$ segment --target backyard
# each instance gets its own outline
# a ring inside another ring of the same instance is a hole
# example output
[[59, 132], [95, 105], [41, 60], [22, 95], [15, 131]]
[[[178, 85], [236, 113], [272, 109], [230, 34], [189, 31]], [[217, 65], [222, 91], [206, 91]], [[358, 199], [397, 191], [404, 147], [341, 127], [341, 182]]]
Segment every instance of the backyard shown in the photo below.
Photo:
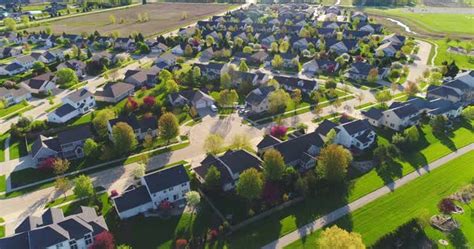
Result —
[[[247, 227], [233, 234], [227, 242], [230, 248], [256, 248], [261, 246], [268, 242], [284, 235], [328, 212], [340, 207], [365, 195], [383, 186], [388, 181], [395, 180], [402, 176], [414, 171], [424, 165], [450, 153], [457, 148], [460, 148], [474, 142], [474, 138], [471, 124], [465, 122], [448, 137], [439, 139], [432, 134], [430, 126], [426, 125], [420, 130], [425, 134], [421, 139], [418, 152], [408, 153], [404, 153], [401, 159], [397, 160], [397, 167], [392, 168], [393, 172], [384, 172], [387, 174], [380, 174], [373, 170], [351, 181], [348, 186], [347, 190], [343, 189], [339, 190], [333, 189], [331, 194], [323, 193], [314, 198], [308, 198], [304, 201], [282, 211], [274, 214], [262, 220], [258, 225], [256, 224]], [[383, 143], [388, 140], [381, 135], [389, 136], [388, 135], [379, 133], [379, 143]]]
[[[61, 33], [65, 32], [70, 33], [79, 34], [83, 32], [91, 32], [95, 30], [102, 34], [108, 34], [117, 30], [124, 38], [134, 32], [139, 32], [146, 36], [162, 33], [191, 24], [196, 21], [229, 10], [238, 5], [216, 4], [169, 3], [154, 3], [123, 9], [91, 14], [63, 19], [59, 21], [53, 21], [47, 24], [50, 26], [54, 33]], [[146, 15], [149, 17], [149, 21], [138, 21], [138, 14], [142, 17]], [[32, 31], [39, 31], [44, 29], [44, 27], [36, 27], [29, 30]], [[116, 19], [115, 24], [112, 24], [109, 18], [112, 14]]]
[[[442, 167], [433, 171], [428, 175], [421, 177], [391, 193], [374, 201], [359, 209], [349, 215], [342, 218], [336, 224], [345, 229], [357, 232], [361, 234], [365, 244], [369, 246], [373, 244], [384, 235], [396, 229], [403, 224], [426, 213], [433, 214], [437, 213], [437, 203], [444, 197], [458, 190], [472, 181], [474, 177], [474, 172], [472, 169], [472, 161], [474, 161], [474, 152], [471, 152], [449, 162]], [[470, 248], [474, 246], [473, 225], [472, 216], [466, 213], [463, 218], [458, 220], [462, 223], [460, 233], [464, 239], [467, 245], [458, 245], [459, 239], [448, 236], [428, 226], [425, 228], [427, 233], [430, 238], [435, 239], [443, 238], [450, 242], [450, 248], [454, 247], [461, 248]], [[304, 239], [291, 244], [286, 248], [314, 248], [315, 244], [320, 232], [316, 232]]]

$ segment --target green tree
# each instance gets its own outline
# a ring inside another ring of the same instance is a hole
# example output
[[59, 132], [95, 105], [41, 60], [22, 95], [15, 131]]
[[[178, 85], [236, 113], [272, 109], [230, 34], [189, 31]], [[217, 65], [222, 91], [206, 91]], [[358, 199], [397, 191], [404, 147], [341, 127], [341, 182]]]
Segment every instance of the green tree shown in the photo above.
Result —
[[282, 89], [280, 89], [273, 91], [269, 96], [269, 111], [272, 113], [277, 113], [285, 109], [289, 102], [290, 98], [289, 94], [287, 92]]
[[371, 83], [375, 83], [378, 79], [378, 75], [379, 75], [378, 69], [376, 67], [372, 68], [369, 72], [367, 77], [367, 81]]
[[218, 153], [222, 150], [224, 142], [224, 139], [218, 134], [210, 134], [205, 140], [204, 145], [204, 149], [205, 149], [207, 153], [213, 154], [217, 154]]
[[57, 177], [55, 181], [55, 188], [58, 192], [62, 192], [64, 194], [64, 198], [66, 198], [66, 192], [71, 188], [71, 184], [67, 178], [63, 177]]
[[166, 140], [169, 145], [170, 140], [177, 137], [179, 134], [179, 123], [176, 117], [173, 113], [169, 112], [167, 112], [160, 117], [158, 127], [159, 127], [159, 131], [160, 137]]
[[232, 80], [230, 74], [228, 73], [223, 73], [222, 75], [221, 73], [220, 82], [222, 87], [226, 89], [229, 89], [230, 88], [232, 84]]
[[69, 68], [62, 68], [56, 72], [56, 76], [57, 78], [56, 83], [63, 86], [71, 86], [77, 84], [79, 81], [75, 71]]
[[296, 89], [292, 91], [291, 98], [293, 101], [295, 105], [295, 110], [298, 107], [302, 100], [302, 94], [300, 89]]
[[118, 156], [119, 155], [125, 155], [130, 152], [136, 147], [138, 143], [134, 130], [127, 123], [121, 122], [117, 122], [112, 129], [112, 133], [114, 148]]
[[275, 55], [271, 62], [272, 67], [278, 69], [282, 67], [284, 62], [283, 61], [282, 57], [281, 56], [277, 54], [278, 55]]
[[49, 71], [49, 67], [48, 69], [44, 63], [40, 61], [37, 61], [33, 63], [32, 68], [33, 72], [40, 74], [44, 73], [48, 71]]
[[54, 160], [53, 167], [53, 171], [55, 175], [61, 175], [65, 173], [69, 168], [70, 166], [70, 162], [66, 159], [57, 158]]
[[194, 211], [198, 206], [201, 200], [201, 196], [200, 196], [199, 192], [195, 191], [188, 191], [185, 196], [187, 203], [192, 209], [192, 213], [194, 213]]
[[232, 89], [232, 90], [225, 89], [219, 92], [219, 96], [217, 100], [218, 104], [223, 107], [233, 106], [236, 101], [237, 103], [238, 99], [238, 95], [236, 91], [237, 90]]
[[445, 132], [447, 124], [447, 119], [446, 117], [442, 115], [438, 115], [431, 119], [430, 122], [431, 128], [432, 126], [433, 133], [438, 134], [442, 134]]
[[146, 165], [141, 163], [140, 163], [136, 165], [133, 171], [133, 176], [137, 179], [138, 179], [144, 176], [146, 172]]
[[286, 168], [286, 163], [285, 165], [284, 159], [280, 152], [272, 148], [267, 150], [264, 155], [264, 163], [263, 161], [264, 174], [267, 181], [280, 181], [282, 178]]
[[11, 31], [15, 31], [17, 29], [16, 25], [16, 21], [12, 18], [8, 18], [10, 17], [3, 19], [4, 26], [9, 30]]
[[102, 138], [106, 138], [108, 134], [108, 130], [107, 125], [108, 125], [108, 121], [116, 117], [116, 116], [115, 112], [111, 109], [110, 108], [107, 108], [94, 112], [94, 118], [92, 119], [92, 123], [98, 135]]
[[278, 43], [274, 42], [272, 42], [271, 45], [271, 52], [274, 53], [278, 53], [279, 49]]
[[214, 45], [215, 41], [213, 37], [208, 35], [206, 38], [206, 43], [207, 47], [210, 47]]
[[249, 70], [249, 68], [246, 62], [244, 61], [246, 60], [241, 60], [240, 63], [239, 67], [239, 71], [246, 72], [250, 71]]
[[412, 144], [418, 143], [419, 139], [420, 139], [420, 135], [417, 127], [416, 126], [412, 126], [404, 130], [404, 135], [407, 141]]
[[462, 111], [462, 115], [465, 119], [470, 120], [474, 120], [474, 106], [469, 106], [463, 109], [465, 110]]
[[318, 158], [316, 170], [318, 174], [330, 181], [335, 182], [340, 182], [344, 180], [347, 173], [347, 170], [352, 160], [352, 156], [350, 152], [342, 146], [333, 144], [327, 146], [322, 149]]
[[76, 197], [79, 198], [87, 198], [90, 200], [95, 194], [95, 190], [92, 181], [90, 177], [85, 175], [79, 175], [74, 181], [74, 187], [73, 191]]
[[247, 200], [250, 201], [254, 200], [260, 197], [262, 193], [264, 183], [261, 176], [261, 173], [254, 168], [250, 168], [242, 172], [236, 187], [237, 194]]
[[185, 46], [184, 55], [189, 57], [193, 55], [193, 50], [191, 46], [191, 45], [188, 44]]
[[114, 15], [110, 15], [109, 18], [110, 25], [111, 24], [116, 24], [116, 17]]
[[363, 243], [361, 235], [357, 233], [352, 232], [348, 232], [334, 225], [333, 227], [327, 228], [322, 232], [320, 237], [318, 241], [318, 247], [324, 249], [364, 249], [366, 248]]
[[166, 69], [165, 69], [161, 71], [160, 72], [158, 78], [159, 78], [161, 82], [166, 82], [171, 79], [173, 78], [173, 74]]
[[376, 93], [375, 98], [379, 104], [386, 105], [386, 102], [390, 101], [392, 98], [392, 96], [389, 91], [380, 91]]
[[90, 158], [94, 158], [98, 155], [99, 149], [99, 145], [91, 138], [89, 138], [85, 140], [84, 145], [84, 149], [83, 147], [84, 153], [85, 155]]
[[213, 165], [211, 165], [208, 170], [205, 176], [205, 185], [208, 190], [216, 190], [220, 189], [221, 185], [221, 174], [219, 170]]

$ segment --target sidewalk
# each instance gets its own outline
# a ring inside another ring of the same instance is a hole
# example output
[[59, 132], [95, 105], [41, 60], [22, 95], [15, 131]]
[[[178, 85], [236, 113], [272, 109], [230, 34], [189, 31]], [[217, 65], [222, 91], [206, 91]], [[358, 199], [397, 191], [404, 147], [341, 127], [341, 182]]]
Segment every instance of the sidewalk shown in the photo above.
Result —
[[301, 227], [296, 230], [262, 247], [264, 249], [282, 248], [304, 237], [350, 213], [358, 209], [382, 196], [387, 194], [421, 176], [426, 174], [435, 169], [442, 166], [447, 162], [474, 150], [474, 142], [433, 162], [379, 189], [371, 193], [366, 195], [355, 201], [349, 204], [335, 210], [323, 216], [316, 220]]

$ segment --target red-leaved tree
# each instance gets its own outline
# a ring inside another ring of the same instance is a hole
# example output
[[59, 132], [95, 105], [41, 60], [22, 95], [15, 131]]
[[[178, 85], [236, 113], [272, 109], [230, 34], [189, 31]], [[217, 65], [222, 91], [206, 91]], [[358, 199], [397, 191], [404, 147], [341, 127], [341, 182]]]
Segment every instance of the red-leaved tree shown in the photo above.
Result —
[[175, 243], [177, 249], [182, 249], [186, 248], [187, 244], [188, 246], [188, 241], [185, 239], [177, 239]]
[[281, 196], [282, 196], [281, 193], [280, 189], [277, 184], [270, 182], [266, 182], [262, 193], [262, 197], [265, 202], [269, 205], [275, 205], [279, 201]]
[[144, 104], [146, 108], [152, 108], [155, 104], [156, 103], [155, 98], [154, 96], [146, 96], [143, 100], [143, 104]]
[[43, 172], [49, 173], [53, 172], [54, 166], [54, 164], [56, 160], [56, 158], [52, 157], [50, 157], [40, 162], [38, 166], [38, 169]]
[[100, 233], [95, 237], [94, 242], [89, 249], [113, 249], [115, 248], [115, 244], [113, 236], [110, 232], [106, 231], [104, 231]]
[[288, 128], [282, 125], [276, 125], [271, 128], [270, 134], [275, 137], [280, 138], [284, 137], [285, 136], [288, 129]]
[[119, 195], [117, 190], [112, 190], [111, 193], [110, 197], [115, 197]]
[[126, 111], [130, 113], [135, 111], [138, 107], [138, 102], [132, 97], [128, 97], [128, 99], [125, 105], [125, 107]]
[[440, 211], [441, 212], [445, 214], [449, 214], [455, 211], [456, 211], [456, 206], [452, 199], [447, 198], [443, 198], [438, 204], [438, 208]]

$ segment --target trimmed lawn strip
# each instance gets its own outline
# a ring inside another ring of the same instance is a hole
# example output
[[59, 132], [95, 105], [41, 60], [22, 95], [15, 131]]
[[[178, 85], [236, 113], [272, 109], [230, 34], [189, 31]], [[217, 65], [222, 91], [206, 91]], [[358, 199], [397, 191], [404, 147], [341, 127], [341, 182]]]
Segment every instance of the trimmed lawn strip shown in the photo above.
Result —
[[12, 137], [10, 141], [10, 148], [9, 146], [10, 154], [10, 160], [15, 159], [17, 159], [24, 156], [27, 156], [28, 154], [27, 148], [26, 141], [22, 140], [20, 141], [15, 138]]
[[[472, 162], [474, 161], [474, 152], [472, 151], [464, 155], [449, 162], [428, 174], [417, 179], [398, 189], [393, 192], [378, 199], [357, 210], [349, 215], [341, 218], [336, 224], [341, 227], [361, 234], [365, 244], [369, 246], [373, 244], [384, 235], [395, 230], [400, 226], [412, 219], [420, 216], [428, 211], [429, 215], [438, 213], [437, 203], [443, 198], [455, 192], [472, 181], [474, 174]], [[313, 233], [303, 240], [297, 241], [285, 248], [314, 248], [319, 233]], [[472, 227], [472, 219], [470, 216], [460, 227], [471, 235], [472, 231], [468, 232], [463, 226]], [[474, 238], [464, 235], [467, 242], [467, 248], [474, 247]], [[467, 212], [463, 216], [468, 217]], [[428, 231], [433, 228], [427, 228]]]
[[9, 134], [7, 131], [6, 133], [0, 136], [0, 162], [1, 162], [5, 161], [5, 157], [4, 153], [5, 149], [5, 142], [6, 138], [10, 135]]
[[1, 225], [3, 226], [0, 226], [0, 238], [6, 237], [5, 236], [5, 226]]
[[27, 102], [21, 102], [17, 104], [16, 104], [0, 110], [0, 118], [3, 118], [26, 107], [29, 105]]
[[[285, 209], [270, 216], [235, 233], [226, 241], [229, 248], [258, 248], [273, 240], [278, 238], [295, 230], [299, 227], [310, 222], [327, 213], [367, 194], [385, 185], [385, 183], [375, 170], [372, 170], [366, 174], [351, 181], [348, 197], [341, 193], [336, 193], [344, 191], [335, 189], [329, 194], [319, 196], [307, 199], [289, 208]], [[403, 153], [403, 158], [399, 160], [401, 173], [395, 180], [402, 176], [412, 172], [422, 166], [452, 152], [449, 146], [455, 146], [459, 148], [474, 142], [474, 138], [471, 125], [463, 123], [463, 126], [454, 132], [450, 140], [441, 142], [435, 138], [431, 131], [431, 127], [426, 124], [423, 128], [424, 136], [420, 134], [423, 147], [419, 152], [409, 153]], [[387, 143], [388, 141], [384, 136], [391, 138], [391, 134], [379, 134], [379, 143]]]

